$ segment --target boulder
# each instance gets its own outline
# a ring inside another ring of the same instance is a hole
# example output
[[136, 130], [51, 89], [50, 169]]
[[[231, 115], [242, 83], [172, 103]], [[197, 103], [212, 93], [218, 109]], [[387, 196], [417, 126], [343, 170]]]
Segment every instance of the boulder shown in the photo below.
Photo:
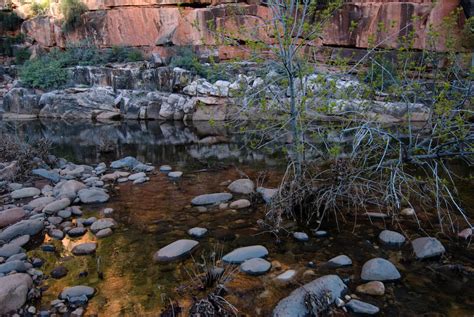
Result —
[[174, 242], [162, 248], [155, 253], [153, 258], [155, 262], [169, 262], [177, 260], [182, 259], [188, 256], [198, 247], [199, 243], [198, 241], [183, 239]]
[[305, 303], [305, 299], [308, 292], [312, 293], [318, 296], [322, 296], [327, 294], [327, 299], [329, 303], [334, 303], [336, 299], [341, 297], [347, 288], [341, 279], [336, 275], [326, 275], [304, 285], [293, 291], [290, 295], [279, 301], [279, 302], [273, 311], [273, 317], [304, 317], [309, 315], [310, 313]]
[[13, 88], [4, 95], [3, 104], [3, 108], [5, 112], [13, 114], [22, 115], [29, 115], [35, 117], [39, 114], [41, 108], [39, 104], [40, 95], [36, 94], [34, 90], [20, 87], [15, 87], [17, 88]]
[[435, 238], [427, 237], [421, 237], [423, 238], [418, 238], [412, 241], [412, 246], [415, 253], [417, 259], [423, 259], [440, 256], [445, 253], [445, 249], [441, 242]]
[[381, 258], [375, 258], [368, 261], [363, 265], [361, 275], [361, 279], [368, 281], [388, 281], [397, 280], [401, 278], [400, 274], [396, 267], [389, 261], [385, 259]]
[[16, 273], [8, 276], [0, 277], [0, 315], [2, 315], [15, 311], [23, 306], [26, 302], [29, 289], [32, 287], [33, 282], [31, 278], [28, 274], [20, 273]]
[[241, 194], [249, 194], [254, 192], [255, 188], [254, 182], [252, 180], [248, 179], [238, 179], [240, 180], [233, 181], [228, 187], [229, 190], [234, 193]]

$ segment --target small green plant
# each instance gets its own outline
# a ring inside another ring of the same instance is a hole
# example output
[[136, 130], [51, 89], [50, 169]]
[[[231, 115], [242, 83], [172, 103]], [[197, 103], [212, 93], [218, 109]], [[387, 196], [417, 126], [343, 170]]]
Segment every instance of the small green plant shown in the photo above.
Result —
[[49, 10], [50, 4], [50, 0], [44, 0], [40, 1], [33, 1], [31, 5], [31, 10], [32, 10], [34, 15], [37, 16], [46, 15], [48, 10]]
[[33, 88], [48, 89], [64, 86], [67, 81], [68, 77], [67, 71], [61, 61], [54, 58], [49, 54], [33, 60], [26, 61], [20, 70], [20, 78], [26, 85]]
[[144, 60], [143, 54], [138, 50], [134, 48], [121, 46], [114, 46], [108, 53], [106, 57], [106, 62], [134, 62]]
[[64, 31], [71, 31], [78, 27], [82, 23], [81, 18], [82, 14], [87, 11], [87, 7], [79, 0], [62, 0], [60, 6], [60, 10], [64, 17], [63, 24], [62, 26]]

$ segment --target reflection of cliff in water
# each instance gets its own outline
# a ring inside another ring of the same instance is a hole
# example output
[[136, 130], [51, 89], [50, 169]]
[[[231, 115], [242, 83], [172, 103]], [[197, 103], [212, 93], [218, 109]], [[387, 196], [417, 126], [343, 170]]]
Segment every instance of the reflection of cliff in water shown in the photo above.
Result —
[[[0, 121], [0, 131], [15, 134], [32, 142], [44, 137], [53, 143], [53, 153], [76, 161], [91, 164], [106, 160], [112, 160], [129, 155], [135, 156], [142, 161], [157, 164], [179, 162], [189, 163], [196, 160], [226, 160], [244, 162], [264, 162], [271, 165], [275, 163], [270, 154], [251, 150], [245, 145], [245, 135], [232, 133], [230, 129], [219, 123], [211, 125], [206, 122], [185, 124], [181, 122], [137, 121], [130, 121], [98, 123], [84, 121], [70, 122], [55, 120], [36, 120], [32, 121]], [[109, 152], [103, 151], [108, 148]]]

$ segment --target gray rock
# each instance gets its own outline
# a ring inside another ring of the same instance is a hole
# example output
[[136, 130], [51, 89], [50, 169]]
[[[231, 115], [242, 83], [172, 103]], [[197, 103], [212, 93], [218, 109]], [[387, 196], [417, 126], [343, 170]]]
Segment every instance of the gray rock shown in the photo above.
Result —
[[2, 257], [6, 258], [11, 257], [11, 256], [22, 252], [23, 250], [20, 246], [13, 244], [4, 244], [4, 245], [0, 247], [0, 257]]
[[27, 299], [27, 295], [29, 290], [32, 286], [33, 282], [31, 278], [28, 274], [20, 273], [9, 275], [8, 276], [0, 277], [0, 315], [6, 314], [10, 312], [14, 311], [22, 307], [25, 303]]
[[250, 275], [262, 275], [268, 272], [271, 268], [271, 263], [263, 259], [259, 258], [253, 258], [243, 262], [240, 267], [241, 271]]
[[294, 270], [288, 270], [280, 274], [276, 277], [276, 280], [283, 282], [287, 282], [292, 280], [296, 275], [297, 272]]
[[0, 273], [8, 274], [9, 273], [13, 271], [20, 272], [26, 272], [27, 268], [24, 262], [19, 260], [15, 260], [15, 261], [6, 262], [6, 263], [0, 265]]
[[227, 254], [223, 256], [222, 260], [227, 263], [236, 264], [240, 264], [247, 260], [254, 258], [262, 258], [268, 256], [268, 250], [264, 246], [258, 245], [253, 245], [255, 246], [250, 246], [238, 248]]
[[199, 244], [199, 242], [194, 240], [181, 239], [170, 244], [162, 248], [155, 253], [154, 258], [154, 262], [168, 262], [173, 261], [184, 258], [184, 257], [188, 256], [191, 252], [195, 250]]
[[54, 239], [59, 240], [65, 239], [64, 238], [64, 232], [58, 229], [51, 229], [48, 234]]
[[345, 306], [349, 308], [352, 312], [359, 314], [373, 315], [378, 313], [379, 312], [379, 308], [378, 307], [373, 305], [356, 299], [351, 299]]
[[251, 206], [251, 202], [249, 200], [245, 199], [241, 199], [234, 201], [231, 203], [230, 203], [229, 207], [233, 209], [240, 209], [247, 208]]
[[375, 258], [368, 261], [363, 265], [361, 275], [361, 279], [368, 281], [383, 281], [398, 280], [401, 276], [399, 272], [395, 266], [389, 261], [385, 259], [381, 258]]
[[307, 241], [309, 240], [309, 236], [306, 233], [302, 232], [294, 232], [293, 235], [294, 238], [299, 241]]
[[200, 238], [207, 234], [208, 230], [205, 228], [195, 227], [188, 230], [188, 234], [194, 237], [199, 238]]
[[3, 211], [0, 211], [0, 229], [16, 223], [20, 221], [22, 219], [27, 215], [26, 211], [22, 208], [11, 208]]
[[303, 317], [308, 316], [310, 312], [305, 304], [305, 298], [308, 292], [310, 292], [318, 295], [327, 294], [329, 303], [334, 303], [337, 298], [341, 297], [347, 288], [341, 279], [336, 275], [326, 275], [306, 284], [295, 290], [288, 296], [279, 302], [273, 311], [273, 317]]
[[172, 169], [172, 167], [168, 165], [162, 165], [162, 167], [161, 165], [159, 169], [160, 171], [161, 172], [170, 172]]
[[47, 214], [53, 214], [69, 206], [71, 202], [69, 198], [64, 198], [60, 199], [50, 203], [43, 208], [43, 212]]
[[119, 169], [124, 168], [133, 169], [136, 165], [140, 164], [140, 160], [139, 162], [136, 158], [129, 156], [116, 161], [115, 161], [111, 163], [110, 167], [114, 169]]
[[412, 241], [412, 246], [415, 253], [417, 259], [423, 259], [440, 256], [445, 253], [445, 249], [441, 242], [435, 238], [427, 237], [421, 237], [423, 238], [418, 238]]
[[26, 253], [22, 252], [23, 253], [18, 253], [13, 255], [8, 258], [5, 262], [17, 261], [24, 261], [28, 258], [27, 257]]
[[274, 197], [278, 192], [278, 189], [274, 189], [268, 188], [258, 187], [257, 190], [258, 193], [260, 193], [265, 203], [270, 204], [272, 201]]
[[61, 210], [56, 214], [60, 217], [64, 219], [67, 219], [71, 217], [72, 216], [72, 212], [70, 210], [66, 209], [62, 210]]
[[16, 190], [11, 193], [11, 198], [14, 199], [19, 199], [28, 198], [40, 195], [41, 191], [38, 189], [34, 187], [26, 187], [28, 188], [24, 188]]
[[339, 255], [329, 260], [328, 263], [333, 267], [337, 267], [348, 266], [352, 265], [352, 260], [346, 255]]
[[95, 253], [97, 246], [97, 244], [93, 242], [87, 242], [89, 243], [84, 243], [76, 245], [72, 250], [72, 253], [75, 255], [79, 256], [83, 255], [87, 255]]
[[69, 198], [70, 200], [74, 200], [77, 196], [78, 192], [83, 189], [87, 188], [87, 186], [81, 182], [80, 182], [76, 180], [66, 180], [68, 181], [63, 181], [57, 184], [56, 185], [53, 190], [53, 193], [56, 197], [61, 198]]
[[184, 172], [178, 171], [172, 171], [174, 172], [169, 172], [168, 175], [170, 178], [178, 178], [182, 177], [183, 173]]
[[73, 237], [79, 237], [84, 235], [87, 231], [87, 229], [83, 227], [75, 227], [77, 228], [73, 228], [67, 232], [68, 236]]
[[141, 163], [140, 163], [136, 165], [132, 170], [136, 172], [152, 172], [155, 168], [156, 167], [148, 165]]
[[96, 221], [92, 224], [90, 228], [93, 233], [95, 233], [101, 230], [108, 228], [113, 228], [117, 226], [117, 224], [114, 219], [110, 218], [103, 218]]
[[141, 184], [146, 182], [149, 181], [149, 177], [141, 177], [143, 178], [139, 178], [133, 181], [133, 184]]
[[128, 180], [133, 181], [137, 180], [138, 179], [146, 177], [146, 174], [144, 172], [140, 172], [138, 173], [133, 174], [129, 176], [128, 175]]
[[33, 169], [32, 172], [33, 175], [36, 175], [47, 179], [55, 183], [59, 182], [60, 181], [60, 177], [58, 173], [44, 169]]
[[53, 197], [40, 197], [29, 202], [25, 207], [27, 209], [32, 210], [36, 209], [40, 209], [42, 210], [45, 206], [54, 201], [55, 201], [55, 198]]
[[196, 206], [209, 205], [216, 204], [228, 201], [232, 199], [232, 194], [228, 193], [215, 193], [211, 194], [206, 194], [198, 196], [192, 199], [191, 203]]
[[23, 235], [21, 236], [20, 236], [11, 240], [11, 241], [8, 243], [12, 245], [16, 245], [20, 247], [21, 247], [27, 244], [30, 240], [30, 236], [28, 235]]
[[56, 216], [50, 216], [52, 217], [48, 217], [47, 219], [49, 223], [56, 226], [62, 223], [64, 220], [63, 218]]
[[23, 185], [19, 183], [12, 183], [8, 184], [8, 189], [11, 191], [13, 191], [23, 188]]
[[82, 203], [88, 204], [91, 203], [103, 203], [108, 201], [109, 200], [109, 196], [104, 190], [97, 188], [89, 188], [87, 189], [83, 189], [78, 192], [79, 197]]
[[10, 226], [1, 232], [0, 233], [0, 239], [8, 242], [14, 238], [19, 236], [26, 235], [33, 236], [39, 233], [43, 230], [44, 225], [42, 219], [34, 219], [30, 220], [23, 220], [17, 223]]
[[94, 288], [88, 286], [78, 285], [79, 286], [68, 287], [64, 288], [62, 292], [60, 294], [59, 298], [63, 300], [70, 300], [70, 299], [84, 296], [88, 298], [92, 298], [95, 292]]
[[406, 240], [404, 236], [397, 232], [388, 230], [383, 230], [379, 235], [379, 239], [385, 244], [392, 246], [402, 246], [405, 241]]
[[228, 187], [229, 190], [234, 193], [243, 194], [249, 194], [254, 192], [255, 188], [255, 186], [252, 180], [248, 179], [238, 179], [240, 180], [233, 181]]
[[95, 236], [99, 239], [105, 238], [113, 234], [113, 230], [110, 228], [106, 228], [101, 230], [96, 233], [95, 232]]

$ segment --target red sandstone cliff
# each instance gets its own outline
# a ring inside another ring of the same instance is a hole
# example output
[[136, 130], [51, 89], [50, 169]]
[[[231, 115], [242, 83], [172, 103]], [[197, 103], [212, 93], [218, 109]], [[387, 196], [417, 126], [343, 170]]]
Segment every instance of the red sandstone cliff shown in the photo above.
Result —
[[[181, 45], [207, 46], [216, 44], [214, 35], [207, 26], [209, 21], [228, 30], [236, 29], [241, 25], [248, 27], [256, 26], [269, 17], [269, 12], [265, 6], [257, 4], [252, 0], [244, 2], [224, 0], [83, 0], [89, 10], [82, 17], [83, 25], [71, 32], [66, 33], [61, 30], [61, 23], [58, 18], [45, 16], [28, 19], [22, 24], [22, 31], [41, 47], [64, 47], [67, 43], [87, 39], [102, 47], [108, 47], [116, 45], [135, 46], [154, 51], [164, 51], [168, 46]], [[441, 24], [444, 18], [455, 12], [460, 5], [460, 0], [444, 0], [440, 1], [424, 0], [399, 1], [379, 0], [354, 0], [346, 2], [334, 17], [322, 36], [322, 45], [364, 48], [369, 46], [371, 37], [383, 47], [393, 48], [398, 46], [400, 37], [407, 34], [413, 30], [415, 34], [414, 48], [421, 49], [428, 46], [428, 33], [431, 25], [441, 30]], [[461, 12], [456, 17], [457, 26], [449, 31], [453, 34], [459, 34], [465, 15]], [[444, 40], [436, 41], [436, 49], [444, 50]], [[227, 54], [233, 55], [236, 53], [226, 49]], [[413, 16], [417, 16], [416, 21], [411, 20]]]

